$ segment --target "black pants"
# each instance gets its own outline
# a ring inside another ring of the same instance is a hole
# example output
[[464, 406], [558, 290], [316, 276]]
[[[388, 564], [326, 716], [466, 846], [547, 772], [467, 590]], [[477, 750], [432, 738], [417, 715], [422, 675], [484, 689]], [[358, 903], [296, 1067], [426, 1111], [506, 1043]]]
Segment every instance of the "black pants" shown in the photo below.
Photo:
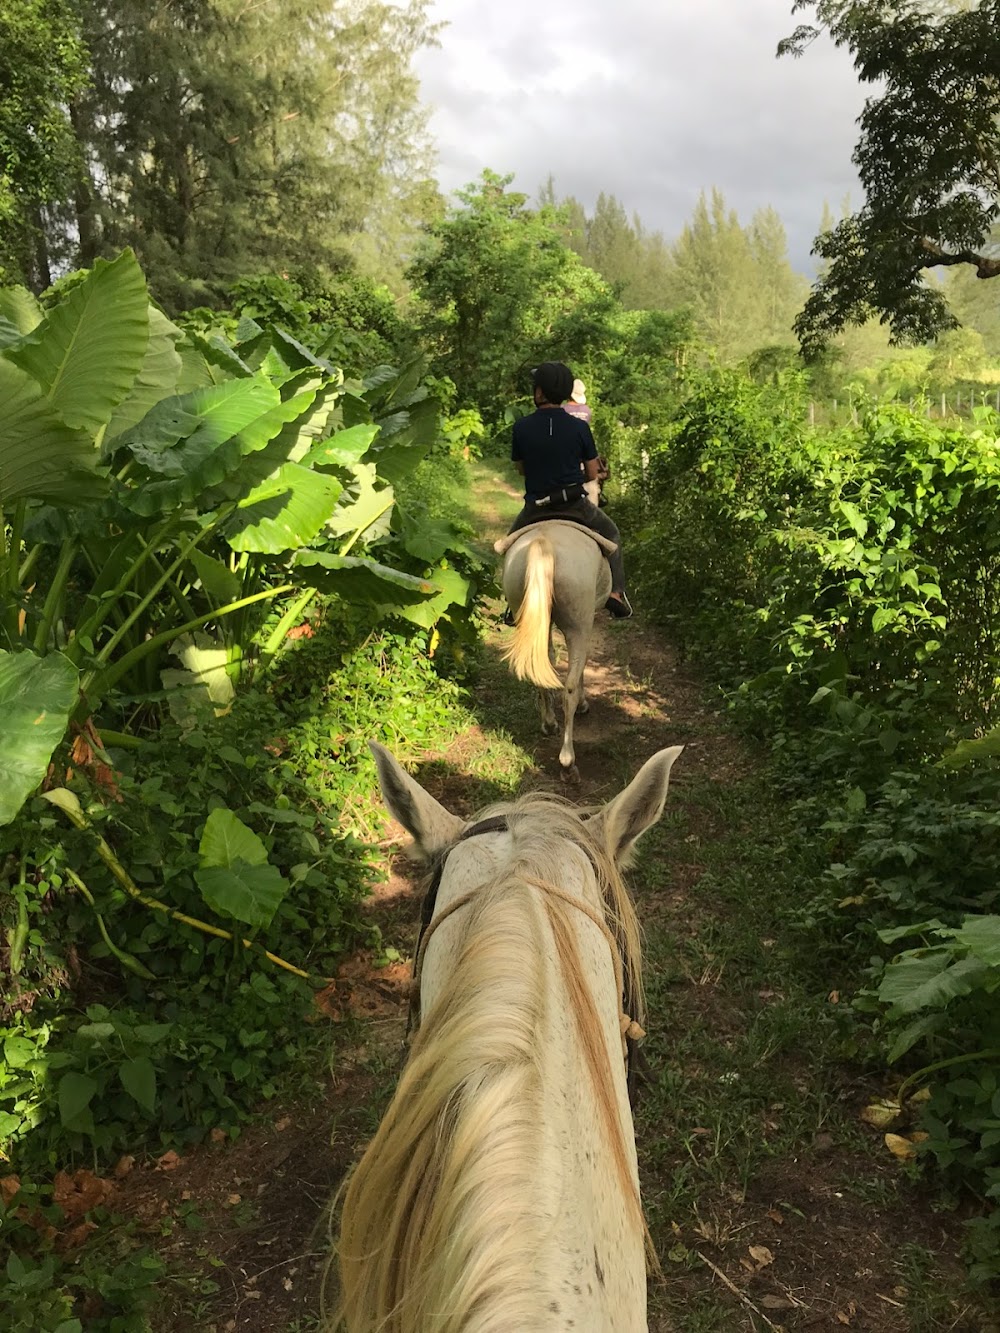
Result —
[[606, 514], [585, 498], [558, 506], [552, 505], [537, 507], [528, 501], [509, 529], [511, 533], [531, 524], [547, 519], [561, 519], [573, 521], [600, 534], [617, 544], [616, 552], [607, 556], [610, 567], [613, 592], [625, 592], [625, 576], [620, 534], [616, 525]]

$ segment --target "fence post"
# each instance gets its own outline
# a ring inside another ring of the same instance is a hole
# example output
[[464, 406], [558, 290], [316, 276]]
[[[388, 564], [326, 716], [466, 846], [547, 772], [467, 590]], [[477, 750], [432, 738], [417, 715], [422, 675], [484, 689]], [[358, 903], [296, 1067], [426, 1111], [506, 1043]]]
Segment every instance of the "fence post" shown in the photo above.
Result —
[[942, 419], [947, 415], [947, 411], [946, 394], [942, 393], [941, 398], [941, 415]]
[[[811, 426], [815, 426], [815, 402], [810, 400], [810, 405], [809, 418]], [[998, 393], [998, 410], [1000, 410], [1000, 393]]]

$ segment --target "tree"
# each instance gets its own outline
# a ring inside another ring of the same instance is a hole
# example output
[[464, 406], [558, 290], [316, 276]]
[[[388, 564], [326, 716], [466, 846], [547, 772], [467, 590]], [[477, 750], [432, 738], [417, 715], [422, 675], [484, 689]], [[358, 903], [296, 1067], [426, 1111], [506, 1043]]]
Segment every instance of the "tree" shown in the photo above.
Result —
[[86, 55], [72, 6], [67, 0], [7, 0], [0, 12], [0, 283], [25, 282], [39, 290], [51, 284], [53, 256], [47, 238], [53, 212], [68, 195], [79, 170], [77, 146], [69, 116], [69, 104], [86, 79]]
[[728, 208], [720, 190], [713, 189], [710, 200], [702, 194], [691, 218], [671, 250], [666, 282], [667, 304], [690, 309], [697, 334], [715, 350], [722, 363], [733, 364], [760, 346], [790, 340], [792, 320], [798, 307], [800, 284], [789, 263], [784, 228], [773, 209], [760, 212], [744, 230], [735, 211]]
[[434, 212], [428, 137], [411, 64], [414, 51], [434, 40], [435, 28], [427, 19], [428, 0], [409, 0], [399, 5], [373, 0], [126, 0], [76, 0], [89, 53], [89, 82], [72, 97], [69, 111], [84, 165], [72, 194], [74, 236], [82, 263], [132, 244], [141, 257], [155, 293], [173, 307], [219, 298], [227, 283], [248, 269], [337, 271], [355, 264], [372, 269], [384, 255], [399, 272], [420, 223]]
[[812, 356], [839, 328], [878, 315], [889, 323], [893, 342], [924, 342], [956, 323], [943, 291], [923, 280], [928, 269], [968, 265], [981, 280], [1000, 275], [1000, 260], [983, 249], [1000, 212], [1000, 0], [983, 0], [976, 6], [920, 0], [796, 0], [792, 12], [815, 8], [817, 25], [803, 25], [779, 47], [779, 54], [800, 54], [822, 28], [837, 45], [849, 48], [861, 81], [879, 88], [866, 104], [854, 157], [865, 193], [865, 205], [816, 240], [815, 250], [829, 265], [815, 285], [796, 326], [804, 351]]
[[561, 233], [564, 221], [548, 204], [537, 210], [528, 208], [526, 195], [507, 189], [513, 179], [486, 170], [478, 183], [458, 192], [458, 204], [428, 229], [425, 244], [408, 272], [422, 306], [422, 331], [431, 351], [436, 373], [449, 377], [456, 385], [460, 403], [474, 405], [495, 421], [512, 398], [526, 396], [527, 372], [538, 359], [575, 359], [604, 337], [606, 317], [617, 305], [609, 287], [568, 248]]
[[639, 241], [635, 228], [630, 224], [624, 207], [616, 197], [602, 192], [598, 195], [594, 213], [587, 223], [585, 261], [622, 293], [634, 282], [640, 262]]

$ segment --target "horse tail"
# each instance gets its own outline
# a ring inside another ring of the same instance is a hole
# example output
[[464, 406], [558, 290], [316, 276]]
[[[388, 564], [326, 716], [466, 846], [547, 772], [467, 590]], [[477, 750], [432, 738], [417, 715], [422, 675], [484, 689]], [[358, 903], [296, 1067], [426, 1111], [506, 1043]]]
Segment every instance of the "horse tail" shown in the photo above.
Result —
[[542, 688], [562, 689], [562, 682], [552, 666], [549, 655], [549, 642], [553, 594], [555, 557], [553, 547], [547, 536], [541, 534], [534, 536], [527, 548], [523, 599], [516, 615], [514, 637], [502, 655], [518, 678], [528, 680]]

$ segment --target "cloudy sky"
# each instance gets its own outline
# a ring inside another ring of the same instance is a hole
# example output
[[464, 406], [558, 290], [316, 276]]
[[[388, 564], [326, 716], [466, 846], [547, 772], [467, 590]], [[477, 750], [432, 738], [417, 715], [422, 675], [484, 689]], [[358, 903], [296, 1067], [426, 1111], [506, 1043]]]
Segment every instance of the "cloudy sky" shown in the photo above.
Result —
[[745, 222], [756, 208], [770, 204], [778, 209], [788, 230], [793, 264], [811, 273], [809, 249], [827, 199], [835, 209], [849, 192], [858, 203], [858, 189], [850, 158], [863, 97], [847, 55], [823, 39], [799, 59], [774, 59], [777, 42], [795, 27], [790, 0], [505, 0], [433, 0], [433, 16], [446, 23], [439, 49], [422, 53], [417, 63], [438, 149], [440, 185], [448, 192], [475, 179], [484, 168], [515, 174], [517, 187], [532, 196], [552, 172], [558, 195], [574, 194], [590, 209], [601, 190], [613, 194], [650, 229], [674, 238], [689, 216], [701, 190], [717, 185]]

